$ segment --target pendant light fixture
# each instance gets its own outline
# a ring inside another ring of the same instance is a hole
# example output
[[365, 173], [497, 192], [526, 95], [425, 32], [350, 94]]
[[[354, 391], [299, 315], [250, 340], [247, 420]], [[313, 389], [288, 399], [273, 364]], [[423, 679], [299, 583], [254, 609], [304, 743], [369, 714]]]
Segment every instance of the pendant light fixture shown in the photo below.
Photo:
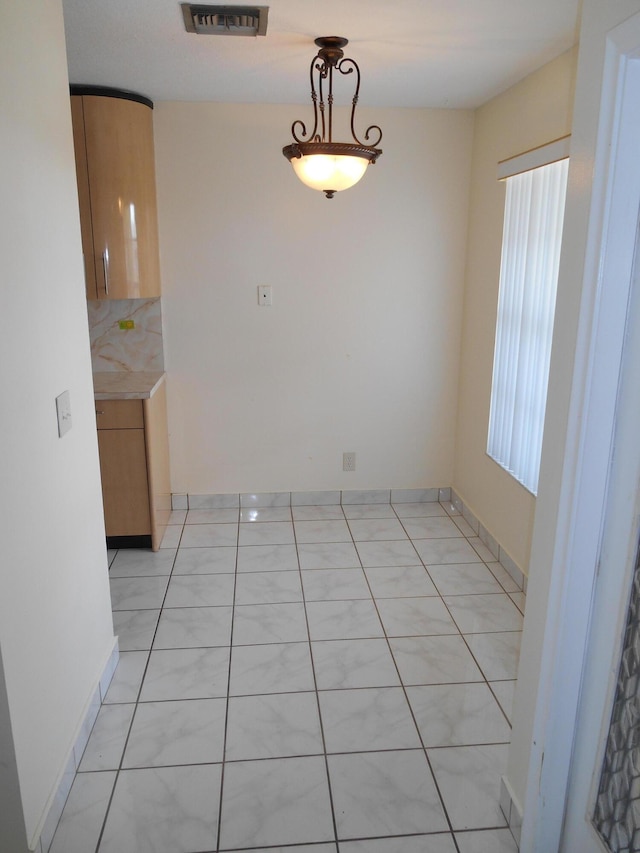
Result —
[[[291, 163], [299, 179], [311, 188], [323, 191], [327, 198], [332, 198], [335, 193], [355, 185], [363, 176], [369, 163], [375, 163], [383, 151], [377, 147], [382, 137], [382, 131], [376, 124], [368, 127], [364, 135], [365, 144], [357, 137], [354, 121], [360, 86], [360, 69], [353, 59], [345, 58], [343, 49], [348, 43], [347, 39], [334, 36], [316, 38], [315, 43], [319, 49], [311, 62], [310, 71], [311, 92], [314, 114], [313, 128], [308, 132], [304, 123], [297, 119], [292, 126], [293, 143], [283, 148], [283, 154]], [[352, 102], [350, 125], [352, 142], [333, 142], [333, 79], [335, 70], [343, 75], [355, 74], [355, 91]], [[319, 82], [316, 89], [315, 76]]]

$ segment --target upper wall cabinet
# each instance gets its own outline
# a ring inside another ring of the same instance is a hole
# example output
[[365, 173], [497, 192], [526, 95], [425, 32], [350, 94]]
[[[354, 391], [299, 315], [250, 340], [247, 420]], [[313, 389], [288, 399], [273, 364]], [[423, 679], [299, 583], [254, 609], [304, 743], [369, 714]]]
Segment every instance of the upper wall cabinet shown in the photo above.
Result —
[[71, 86], [71, 104], [87, 294], [88, 299], [122, 299], [160, 296], [160, 281], [152, 115], [152, 102], [132, 93], [98, 87]]

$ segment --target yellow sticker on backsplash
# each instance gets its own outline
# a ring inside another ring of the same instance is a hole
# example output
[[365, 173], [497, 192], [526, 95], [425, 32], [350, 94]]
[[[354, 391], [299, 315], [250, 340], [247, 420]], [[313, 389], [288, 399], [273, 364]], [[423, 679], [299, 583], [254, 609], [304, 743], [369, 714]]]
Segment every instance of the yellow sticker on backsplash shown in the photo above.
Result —
[[119, 320], [119, 330], [131, 330], [135, 328], [135, 321], [131, 319], [126, 320]]

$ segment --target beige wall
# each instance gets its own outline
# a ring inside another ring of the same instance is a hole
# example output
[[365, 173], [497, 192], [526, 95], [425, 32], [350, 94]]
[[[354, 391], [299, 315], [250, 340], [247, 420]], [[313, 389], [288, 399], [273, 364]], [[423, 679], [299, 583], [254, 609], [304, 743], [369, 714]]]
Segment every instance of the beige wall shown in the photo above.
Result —
[[[280, 150], [289, 143], [291, 121], [309, 117], [310, 107], [176, 103], [158, 103], [154, 112], [172, 473], [174, 492], [207, 493], [254, 491], [447, 486], [452, 480], [465, 246], [473, 123], [471, 111], [386, 110], [362, 111], [361, 124], [376, 121], [384, 130], [383, 155], [358, 186], [329, 200], [299, 183]], [[256, 287], [264, 283], [273, 286], [273, 308], [258, 308]], [[357, 452], [357, 472], [342, 472], [342, 451]]]
[[566, 53], [477, 110], [473, 155], [459, 390], [454, 487], [462, 499], [523, 570], [527, 572], [535, 506], [535, 498], [486, 454], [504, 206], [504, 185], [496, 179], [497, 162], [570, 133], [576, 59], [577, 51]]
[[[96, 437], [62, 15], [61, 0], [36, 0], [27, 17], [17, 3], [0, 5], [0, 101], [2, 105], [0, 153], [3, 218], [0, 239], [2, 349], [0, 379], [3, 407], [0, 510], [2, 514], [2, 557], [0, 561], [0, 647], [5, 684], [0, 677], [0, 795], [10, 813], [0, 816], [0, 850], [17, 852], [36, 839], [51, 796], [66, 763], [85, 710], [113, 646]], [[68, 388], [70, 392], [74, 427], [64, 438], [57, 437], [55, 397]], [[8, 779], [6, 759], [13, 760], [25, 822], [15, 812], [15, 779]]]

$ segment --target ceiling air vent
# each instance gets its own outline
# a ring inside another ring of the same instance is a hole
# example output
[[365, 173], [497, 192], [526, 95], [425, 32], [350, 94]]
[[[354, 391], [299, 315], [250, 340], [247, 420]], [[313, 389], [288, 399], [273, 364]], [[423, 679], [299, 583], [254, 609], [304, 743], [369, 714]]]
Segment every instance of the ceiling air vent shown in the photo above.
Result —
[[186, 30], [193, 33], [213, 35], [256, 36], [265, 36], [267, 27], [268, 6], [222, 6], [181, 4]]

